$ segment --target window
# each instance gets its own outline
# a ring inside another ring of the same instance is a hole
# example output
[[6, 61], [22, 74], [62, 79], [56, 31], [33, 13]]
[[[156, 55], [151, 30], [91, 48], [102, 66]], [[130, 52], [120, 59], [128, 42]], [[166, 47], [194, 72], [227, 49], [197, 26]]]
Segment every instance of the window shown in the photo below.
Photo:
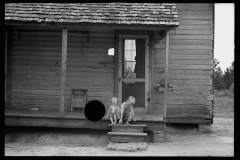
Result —
[[135, 58], [136, 56], [136, 41], [134, 40], [127, 39], [129, 40], [125, 40], [124, 49], [124, 78], [136, 78], [136, 73], [134, 73], [136, 62]]
[[113, 56], [114, 56], [114, 48], [110, 48], [108, 51], [108, 55]]

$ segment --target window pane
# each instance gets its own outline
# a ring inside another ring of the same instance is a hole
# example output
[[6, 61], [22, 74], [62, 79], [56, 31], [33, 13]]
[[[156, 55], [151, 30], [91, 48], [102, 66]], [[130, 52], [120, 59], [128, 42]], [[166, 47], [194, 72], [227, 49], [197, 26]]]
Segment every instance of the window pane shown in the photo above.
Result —
[[125, 46], [124, 51], [125, 49], [124, 56], [124, 73], [123, 77], [126, 78], [136, 78], [136, 74], [134, 73], [136, 61], [135, 59], [136, 55], [136, 51], [135, 40], [125, 40]]
[[134, 106], [135, 107], [145, 107], [145, 82], [132, 82], [134, 83], [123, 82], [122, 85], [122, 102], [126, 101], [127, 100], [129, 96], [134, 96], [136, 100], [136, 102]]

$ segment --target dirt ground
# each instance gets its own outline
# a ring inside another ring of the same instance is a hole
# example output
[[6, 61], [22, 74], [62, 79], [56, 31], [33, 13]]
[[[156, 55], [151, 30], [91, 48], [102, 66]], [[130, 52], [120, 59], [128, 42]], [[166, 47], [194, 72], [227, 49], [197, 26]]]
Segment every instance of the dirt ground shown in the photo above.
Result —
[[[66, 132], [65, 134], [61, 133], [50, 133], [36, 132], [28, 134], [25, 131], [25, 135], [21, 132], [15, 131], [5, 132], [5, 156], [222, 156], [234, 156], [234, 118], [225, 118], [215, 117], [211, 133], [204, 133], [200, 132], [196, 129], [178, 129], [170, 127], [168, 129], [168, 142], [160, 143], [148, 143], [147, 151], [128, 152], [120, 151], [108, 151], [104, 148], [107, 146], [107, 137], [97, 137], [97, 139], [92, 138], [86, 137], [87, 133], [83, 133], [80, 139], [75, 133], [70, 135]], [[70, 140], [69, 136], [74, 137], [75, 134], [75, 139]], [[73, 141], [77, 143], [66, 143]]]

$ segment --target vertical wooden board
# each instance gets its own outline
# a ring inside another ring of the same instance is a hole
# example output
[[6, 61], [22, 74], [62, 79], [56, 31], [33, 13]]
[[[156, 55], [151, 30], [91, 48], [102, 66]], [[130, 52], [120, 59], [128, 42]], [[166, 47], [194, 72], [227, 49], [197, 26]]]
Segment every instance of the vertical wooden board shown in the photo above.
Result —
[[118, 76], [119, 80], [118, 87], [118, 100], [119, 104], [122, 104], [122, 84], [121, 80], [122, 76], [122, 58], [123, 42], [123, 38], [119, 38], [119, 42], [118, 55]]
[[60, 116], [64, 116], [64, 110], [65, 94], [65, 81], [66, 69], [67, 53], [67, 39], [68, 31], [67, 29], [63, 29], [62, 36], [62, 54], [61, 71], [61, 83], [60, 100]]
[[150, 100], [148, 113], [153, 113], [153, 100], [152, 98], [154, 94], [152, 84], [154, 83], [153, 80], [154, 69], [153, 64], [153, 57], [154, 59], [153, 53], [154, 49], [153, 51], [153, 45], [155, 41], [154, 38], [154, 32], [151, 32], [149, 39], [150, 38], [149, 56], [149, 70], [150, 70], [149, 74], [150, 72], [149, 77], [149, 90], [150, 88], [149, 96]]
[[149, 42], [150, 44], [149, 40], [149, 37], [145, 39], [145, 49], [146, 47], [145, 52], [145, 58], [146, 56], [145, 61], [145, 77], [146, 75], [145, 81], [146, 79], [145, 84], [145, 97], [146, 95], [145, 100], [146, 98], [145, 103], [145, 109], [147, 109], [148, 111], [149, 107], [149, 101], [148, 103], [149, 94], [149, 88], [150, 84], [149, 86], [150, 82], [149, 79], [149, 75], [151, 76], [151, 74], [149, 74], [150, 68], [149, 61]]
[[10, 107], [11, 106], [12, 92], [12, 70], [13, 62], [12, 64], [13, 52], [13, 27], [9, 27], [8, 30], [8, 38], [7, 45], [8, 43], [7, 50], [7, 73], [6, 77], [7, 76], [6, 93], [7, 97], [6, 98], [6, 107]]
[[5, 104], [5, 109], [7, 106], [7, 63], [8, 65], [7, 61], [7, 57], [8, 49], [7, 51], [8, 43], [8, 33], [9, 32], [5, 31], [5, 100], [4, 98], [5, 102], [4, 100]]
[[117, 97], [118, 97], [118, 86], [119, 80], [118, 82], [119, 77], [118, 75], [119, 65], [118, 61], [119, 55], [119, 50], [118, 52], [119, 44], [119, 35], [117, 31], [115, 29], [114, 34], [114, 53], [115, 51], [114, 56], [114, 66], [115, 64], [114, 73], [114, 96]]
[[167, 85], [168, 79], [168, 62], [169, 46], [169, 31], [167, 31], [166, 36], [166, 57], [165, 72], [165, 80], [164, 95], [164, 105], [163, 118], [164, 122], [166, 119], [167, 103], [167, 87], [168, 83]]

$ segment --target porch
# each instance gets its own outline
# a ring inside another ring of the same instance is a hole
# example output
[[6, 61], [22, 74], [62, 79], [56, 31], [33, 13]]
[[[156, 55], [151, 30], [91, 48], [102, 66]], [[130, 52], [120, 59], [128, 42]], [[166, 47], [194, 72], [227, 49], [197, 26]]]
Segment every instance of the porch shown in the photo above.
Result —
[[[83, 112], [79, 111], [69, 112], [71, 111], [65, 111], [64, 116], [62, 117], [60, 116], [59, 111], [36, 110], [16, 109], [5, 109], [5, 126], [39, 126], [50, 127], [73, 128], [77, 128], [100, 129], [109, 129], [111, 128], [107, 125], [111, 123], [110, 122], [105, 116], [99, 121], [89, 121], [85, 116]], [[136, 112], [135, 117], [137, 121], [133, 124], [139, 124], [137, 125], [143, 124], [147, 125], [147, 126], [144, 131], [162, 130], [164, 127], [163, 115], [161, 114], [149, 114], [137, 113]]]

